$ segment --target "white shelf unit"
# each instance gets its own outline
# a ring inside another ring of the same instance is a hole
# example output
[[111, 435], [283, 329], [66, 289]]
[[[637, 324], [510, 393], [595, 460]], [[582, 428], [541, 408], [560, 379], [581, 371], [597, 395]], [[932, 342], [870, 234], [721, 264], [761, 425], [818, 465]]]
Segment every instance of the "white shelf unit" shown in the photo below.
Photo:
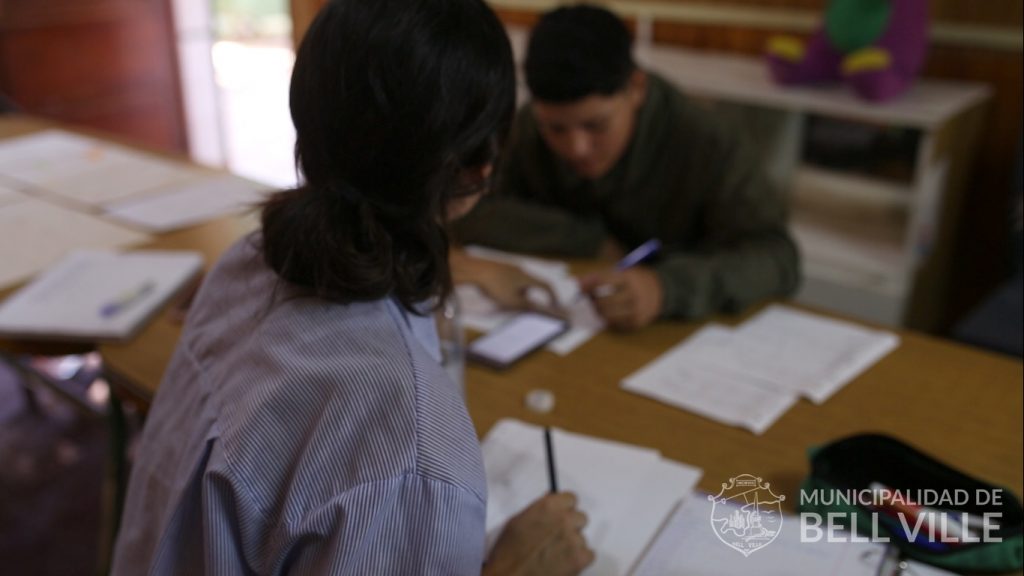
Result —
[[[913, 319], [909, 318], [914, 297], [934, 308], [941, 299], [922, 293], [943, 289], [922, 278], [922, 268], [950, 255], [934, 253], [941, 229], [956, 226], [943, 220], [955, 220], [953, 196], [963, 191], [950, 189], [948, 178], [950, 163], [971, 161], [957, 153], [958, 120], [982, 106], [991, 93], [985, 85], [921, 79], [903, 96], [887, 104], [870, 104], [859, 99], [844, 87], [782, 87], [772, 82], [762, 59], [654, 46], [637, 51], [640, 63], [666, 77], [687, 93], [699, 98], [779, 111], [786, 116], [769, 160], [772, 173], [790, 193], [791, 229], [803, 256], [804, 281], [796, 300], [888, 326], [908, 325], [928, 329], [935, 311], [916, 306]], [[851, 122], [919, 131], [911, 181], [904, 183], [809, 165], [801, 156], [806, 120], [811, 115]], [[962, 137], [971, 137], [967, 128]]]

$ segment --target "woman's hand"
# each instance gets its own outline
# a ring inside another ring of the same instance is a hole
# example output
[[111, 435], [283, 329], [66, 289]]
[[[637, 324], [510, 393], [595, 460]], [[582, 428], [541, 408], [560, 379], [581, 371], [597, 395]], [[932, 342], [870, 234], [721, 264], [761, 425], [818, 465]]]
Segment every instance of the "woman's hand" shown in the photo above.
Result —
[[483, 571], [483, 576], [575, 576], [592, 563], [595, 557], [594, 553], [586, 544], [582, 531], [587, 522], [586, 516], [576, 508], [576, 496], [570, 493], [548, 494], [536, 501], [508, 522], [494, 546]]

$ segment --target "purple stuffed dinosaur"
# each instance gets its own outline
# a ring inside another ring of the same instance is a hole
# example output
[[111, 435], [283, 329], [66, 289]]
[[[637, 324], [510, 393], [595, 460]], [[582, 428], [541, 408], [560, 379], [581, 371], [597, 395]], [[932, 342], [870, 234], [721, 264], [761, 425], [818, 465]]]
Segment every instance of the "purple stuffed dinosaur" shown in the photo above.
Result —
[[862, 98], [873, 101], [884, 101], [899, 95], [909, 87], [924, 64], [928, 41], [928, 0], [832, 0], [827, 7], [822, 27], [805, 43], [796, 37], [782, 36], [770, 40], [767, 53], [771, 74], [781, 84], [807, 84], [846, 80]]

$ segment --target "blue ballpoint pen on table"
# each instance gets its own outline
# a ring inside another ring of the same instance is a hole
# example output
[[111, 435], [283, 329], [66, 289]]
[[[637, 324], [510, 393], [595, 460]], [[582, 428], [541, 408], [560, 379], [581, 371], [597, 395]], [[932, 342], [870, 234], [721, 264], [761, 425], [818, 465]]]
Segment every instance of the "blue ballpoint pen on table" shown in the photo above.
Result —
[[152, 281], [147, 281], [135, 289], [124, 293], [115, 299], [101, 306], [98, 314], [103, 318], [111, 318], [140, 300], [152, 292], [156, 289], [156, 283]]
[[[647, 241], [628, 253], [621, 259], [617, 263], [615, 267], [616, 271], [624, 271], [642, 262], [658, 252], [662, 246], [661, 241], [655, 238]], [[614, 294], [616, 290], [614, 286], [605, 284], [597, 287], [592, 291], [592, 296], [596, 298], [603, 298]]]

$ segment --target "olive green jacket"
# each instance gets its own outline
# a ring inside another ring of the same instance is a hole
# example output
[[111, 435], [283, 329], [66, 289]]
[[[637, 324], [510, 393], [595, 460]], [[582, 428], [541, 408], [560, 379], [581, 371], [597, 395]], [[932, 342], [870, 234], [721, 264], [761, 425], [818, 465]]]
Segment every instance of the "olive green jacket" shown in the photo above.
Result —
[[799, 282], [799, 258], [794, 244], [786, 228], [786, 204], [765, 177], [761, 161], [738, 133], [705, 109], [688, 100], [662, 78], [650, 73], [647, 96], [638, 114], [634, 136], [623, 157], [609, 173], [596, 181], [581, 180], [547, 148], [528, 106], [520, 110], [496, 176], [495, 191], [453, 228], [458, 241], [486, 245], [506, 250], [570, 257], [593, 257], [609, 236], [628, 250], [654, 237], [664, 245], [659, 257], [650, 264], [659, 276], [665, 292], [662, 316], [696, 318], [720, 311], [738, 311], [758, 300], [793, 293]]

